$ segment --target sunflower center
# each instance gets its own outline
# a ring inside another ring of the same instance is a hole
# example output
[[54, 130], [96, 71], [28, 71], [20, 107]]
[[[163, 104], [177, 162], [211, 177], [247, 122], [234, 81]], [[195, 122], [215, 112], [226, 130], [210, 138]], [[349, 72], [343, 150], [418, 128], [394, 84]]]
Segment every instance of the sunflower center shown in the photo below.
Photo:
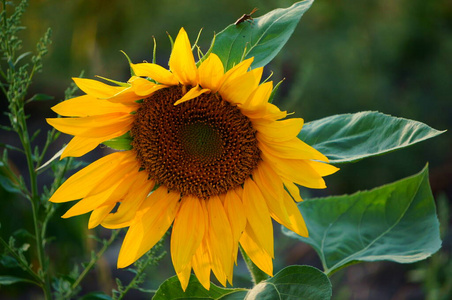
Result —
[[186, 153], [192, 157], [201, 161], [212, 161], [221, 154], [223, 149], [222, 144], [222, 140], [217, 130], [210, 125], [205, 122], [196, 122], [198, 123], [188, 124], [186, 126], [182, 126], [180, 133], [181, 143]]
[[241, 185], [256, 167], [260, 159], [260, 151], [257, 144], [256, 132], [248, 118], [236, 107], [231, 105], [216, 94], [203, 94], [196, 98], [175, 106], [174, 103], [183, 96], [181, 86], [174, 86], [162, 89], [145, 99], [136, 113], [135, 118], [131, 131], [133, 138], [132, 144], [142, 169], [146, 170], [150, 178], [172, 190], [178, 191], [183, 195], [192, 195], [206, 199], [211, 196], [224, 193]]

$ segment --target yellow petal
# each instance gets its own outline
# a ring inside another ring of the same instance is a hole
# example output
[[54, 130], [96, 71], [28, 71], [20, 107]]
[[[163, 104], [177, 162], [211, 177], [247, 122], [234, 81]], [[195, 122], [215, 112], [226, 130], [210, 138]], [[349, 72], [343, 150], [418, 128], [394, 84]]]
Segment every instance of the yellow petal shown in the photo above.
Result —
[[56, 105], [51, 108], [52, 110], [60, 115], [65, 116], [73, 116], [84, 117], [96, 115], [102, 115], [112, 113], [129, 113], [135, 110], [139, 107], [137, 103], [135, 106], [127, 106], [117, 103], [112, 103], [106, 100], [101, 100], [89, 95], [85, 95], [67, 100], [66, 100]]
[[246, 73], [250, 67], [254, 59], [254, 56], [250, 58], [245, 60], [241, 62], [226, 72], [222, 78], [220, 83], [220, 87], [222, 86], [221, 85], [238, 77]]
[[116, 86], [111, 86], [96, 80], [81, 78], [73, 78], [74, 81], [79, 88], [87, 94], [94, 97], [99, 98], [107, 98], [112, 96], [126, 89], [126, 87]]
[[305, 162], [310, 165], [313, 169], [323, 177], [323, 176], [327, 176], [332, 174], [338, 171], [340, 169], [330, 164], [329, 164], [317, 161], [316, 161], [309, 160]]
[[179, 84], [177, 78], [168, 70], [159, 65], [150, 63], [140, 63], [136, 64], [131, 64], [131, 66], [136, 75], [137, 76], [141, 76], [148, 77], [162, 84], [172, 86], [170, 85], [175, 85]]
[[173, 265], [177, 274], [183, 272], [190, 263], [194, 254], [203, 240], [206, 227], [205, 220], [205, 208], [200, 201], [204, 201], [190, 195], [187, 195], [181, 201], [181, 205], [174, 222], [171, 238], [171, 254]]
[[204, 93], [210, 93], [210, 90], [208, 89], [203, 89], [198, 85], [189, 90], [183, 97], [175, 102], [174, 105], [178, 105], [182, 103], [190, 100], [195, 98]]
[[59, 203], [84, 198], [92, 189], [115, 169], [122, 162], [130, 157], [135, 158], [131, 151], [126, 151], [122, 152], [118, 152], [105, 156], [89, 165], [76, 173], [66, 180], [52, 196], [49, 201]]
[[205, 238], [196, 251], [194, 255], [192, 260], [192, 264], [193, 270], [196, 276], [205, 289], [209, 290], [210, 286], [210, 277], [211, 265], [209, 255], [209, 253], [206, 245]]
[[124, 105], [136, 105], [136, 101], [142, 99], [146, 96], [138, 95], [136, 94], [134, 89], [132, 85], [131, 86], [123, 90], [112, 96], [103, 98], [101, 99], [105, 99], [113, 103], [120, 103]]
[[255, 91], [258, 86], [262, 76], [263, 68], [256, 68], [232, 80], [225, 81], [219, 90], [220, 95], [227, 101], [234, 104], [241, 104], [245, 103], [249, 96]]
[[180, 280], [182, 290], [185, 291], [188, 285], [191, 273], [191, 263], [188, 263], [181, 268], [180, 271], [176, 272], [176, 275], [178, 276], [179, 282]]
[[[218, 196], [213, 196], [206, 201], [207, 211], [209, 217], [208, 238], [209, 247], [212, 252], [212, 265], [214, 270], [216, 268], [226, 274], [226, 277], [232, 277], [233, 261], [233, 238], [230, 224], [222, 203]], [[223, 285], [227, 285], [225, 281], [223, 282], [218, 278]]]
[[264, 106], [267, 103], [273, 89], [273, 84], [272, 80], [267, 82], [263, 83], [256, 88], [249, 96], [244, 102], [242, 106], [243, 109], [251, 110], [255, 110], [259, 108]]
[[142, 184], [136, 182], [131, 190], [130, 189], [123, 199], [120, 199], [121, 202], [116, 212], [108, 215], [102, 222], [102, 226], [112, 229], [127, 227], [134, 218], [138, 209], [139, 208], [154, 186], [154, 181], [144, 181], [140, 183]]
[[214, 94], [218, 91], [220, 84], [224, 74], [224, 69], [223, 65], [221, 61], [217, 55], [212, 52], [207, 59], [200, 64], [199, 69], [199, 82], [202, 87], [210, 89]]
[[303, 119], [299, 118], [295, 118], [278, 121], [271, 122], [253, 121], [253, 128], [255, 128], [262, 139], [271, 142], [281, 142], [290, 140], [297, 137], [303, 125]]
[[300, 195], [298, 187], [291, 181], [284, 178], [282, 178], [284, 185], [292, 197], [296, 202], [299, 202], [303, 201], [303, 200]]
[[68, 157], [78, 157], [82, 156], [90, 151], [94, 149], [101, 143], [109, 139], [105, 137], [95, 138], [91, 138], [75, 136], [71, 140], [67, 145], [62, 154], [61, 159]]
[[290, 224], [289, 216], [283, 201], [284, 190], [282, 181], [277, 173], [264, 161], [261, 161], [253, 174], [253, 179], [260, 190], [265, 199], [269, 209], [271, 216], [278, 222], [283, 225]]
[[78, 215], [84, 214], [102, 206], [115, 204], [116, 202], [110, 200], [110, 196], [117, 187], [119, 183], [112, 186], [108, 189], [102, 192], [92, 196], [87, 197], [79, 201], [66, 212], [61, 218], [69, 218]]
[[237, 262], [238, 242], [244, 229], [246, 225], [246, 215], [245, 215], [242, 201], [234, 190], [229, 190], [226, 194], [224, 202], [224, 208], [229, 220], [233, 237], [233, 258], [235, 262]]
[[272, 257], [265, 251], [263, 249], [256, 240], [256, 239], [251, 228], [248, 224], [240, 239], [240, 243], [244, 250], [257, 267], [263, 271], [267, 274], [271, 276], [273, 275], [273, 268]]
[[284, 190], [282, 181], [276, 173], [265, 162], [261, 162], [256, 170], [253, 174], [253, 179], [261, 190], [266, 200], [272, 216], [276, 221], [300, 235], [304, 236], [308, 235], [307, 229], [302, 216], [298, 208], [289, 193]]
[[132, 84], [133, 88], [134, 93], [139, 96], [145, 97], [163, 88], [167, 87], [166, 85], [156, 84], [146, 79], [139, 77], [134, 76], [131, 80], [128, 81]]
[[92, 212], [89, 219], [88, 228], [91, 229], [97, 227], [108, 214], [112, 211], [115, 206], [115, 204], [107, 204], [96, 209]]
[[254, 108], [251, 107], [247, 108], [243, 105], [241, 107], [241, 111], [249, 118], [253, 120], [258, 119], [264, 120], [273, 121], [279, 120], [284, 118], [288, 115], [286, 111], [282, 111], [276, 106], [270, 103], [266, 103], [265, 105]]
[[140, 207], [141, 213], [137, 211], [136, 219], [132, 222], [124, 239], [118, 258], [118, 268], [122, 268], [126, 267], [134, 262], [150, 249], [158, 242], [168, 229], [172, 223], [179, 207], [180, 194], [175, 192], [169, 192], [165, 187], [161, 186], [146, 199]]
[[[122, 201], [123, 196], [126, 195], [129, 197], [136, 197], [137, 191], [142, 192], [146, 187], [139, 188], [129, 191], [131, 185], [135, 179], [134, 174], [130, 175], [131, 171], [135, 173], [139, 166], [134, 162], [129, 163], [121, 163], [112, 170], [112, 176], [104, 176], [105, 178], [86, 194], [85, 198], [80, 201], [68, 210], [62, 217], [67, 218], [77, 215], [83, 214], [101, 206]], [[151, 190], [148, 188], [147, 193]]]
[[265, 200], [261, 192], [253, 180], [247, 179], [244, 184], [242, 200], [245, 213], [247, 217], [248, 223], [256, 235], [257, 241], [270, 256], [274, 257], [273, 248], [273, 229], [269, 211]]
[[279, 175], [289, 180], [305, 187], [317, 189], [321, 189], [326, 187], [325, 181], [319, 173], [306, 162], [308, 160], [301, 159], [297, 160], [293, 159], [285, 159], [264, 153], [261, 154], [264, 160], [272, 164]]
[[257, 136], [259, 148], [263, 151], [274, 156], [286, 159], [313, 159], [328, 162], [328, 158], [321, 153], [317, 150], [303, 142], [298, 138], [294, 138], [290, 140], [278, 142], [271, 142], [264, 140], [259, 136]]
[[[109, 173], [103, 175], [103, 179], [87, 193], [87, 196], [95, 195], [104, 191], [108, 189], [112, 186], [119, 182], [126, 182], [127, 183], [126, 178], [133, 175], [138, 173], [140, 166], [137, 160], [133, 159], [129, 155], [128, 159], [124, 159], [124, 161], [120, 163]], [[127, 185], [127, 190], [129, 187]], [[118, 187], [122, 187], [121, 185]]]
[[174, 43], [174, 46], [170, 57], [169, 64], [170, 69], [172, 73], [176, 76], [178, 80], [181, 84], [186, 85], [196, 86], [198, 82], [197, 81], [198, 76], [197, 69], [191, 48], [191, 45], [187, 34], [183, 28], [181, 28], [177, 37]]
[[[212, 271], [219, 282], [224, 286], [226, 286], [227, 279], [228, 275], [226, 273], [223, 268], [221, 268], [219, 264], [212, 263]], [[213, 253], [210, 257], [211, 262], [213, 259]], [[209, 249], [210, 252], [212, 252], [212, 249]]]
[[299, 209], [288, 193], [287, 191], [284, 191], [283, 201], [287, 212], [288, 212], [289, 218], [289, 223], [283, 224], [284, 223], [280, 223], [285, 226], [299, 235], [304, 237], [308, 237], [309, 236], [307, 227], [306, 226], [305, 222]]
[[130, 114], [118, 113], [112, 113], [103, 115], [77, 118], [47, 118], [46, 121], [57, 130], [70, 135], [76, 135], [93, 138], [97, 138], [122, 132], [123, 134], [129, 130], [134, 120], [134, 116]]

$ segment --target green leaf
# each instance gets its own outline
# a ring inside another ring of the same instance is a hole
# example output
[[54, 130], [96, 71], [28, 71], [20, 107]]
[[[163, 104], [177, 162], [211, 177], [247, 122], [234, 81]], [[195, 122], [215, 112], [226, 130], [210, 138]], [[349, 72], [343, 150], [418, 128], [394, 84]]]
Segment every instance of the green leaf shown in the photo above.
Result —
[[422, 260], [430, 256], [440, 248], [439, 223], [436, 214], [434, 199], [428, 182], [428, 170], [426, 166], [420, 173], [393, 183], [367, 191], [358, 192], [352, 195], [337, 196], [310, 200], [299, 203], [299, 207], [304, 217], [310, 234], [309, 238], [304, 238], [288, 230], [282, 229], [285, 234], [305, 242], [313, 246], [321, 258], [326, 274], [329, 274], [348, 264], [360, 261], [376, 261], [387, 260], [402, 263], [410, 263]]
[[344, 163], [357, 161], [365, 158], [379, 155], [407, 147], [438, 135], [445, 132], [436, 130], [420, 122], [407, 119], [394, 117], [377, 112], [370, 112], [369, 111], [350, 114], [344, 114], [331, 116], [305, 124], [299, 135], [299, 138], [321, 152], [329, 158], [331, 163]]
[[213, 53], [217, 54], [223, 63], [225, 70], [228, 70], [240, 62], [244, 58], [249, 58], [254, 56], [253, 68], [262, 67], [269, 63], [278, 53], [292, 34], [301, 17], [309, 8], [314, 0], [306, 0], [293, 4], [291, 7], [283, 9], [276, 9], [260, 17], [256, 18], [249, 22], [243, 22], [237, 25], [231, 24], [217, 35], [212, 50]]
[[318, 300], [331, 299], [332, 295], [332, 286], [327, 276], [319, 270], [310, 266], [289, 266], [279, 272], [273, 277], [256, 285], [248, 294], [245, 299], [248, 300], [268, 300], [279, 299], [284, 300], [289, 299]]
[[236, 289], [222, 288], [212, 284], [210, 286], [210, 290], [206, 290], [199, 282], [195, 275], [191, 275], [188, 286], [185, 292], [182, 290], [181, 285], [177, 277], [177, 276], [172, 277], [163, 282], [152, 299], [155, 300], [164, 300], [187, 299], [210, 299], [233, 300], [243, 300], [248, 290], [244, 289]]
[[35, 282], [24, 278], [21, 278], [13, 276], [0, 276], [0, 285], [9, 285], [20, 282], [26, 282], [36, 284]]
[[127, 133], [119, 137], [111, 139], [107, 141], [103, 142], [103, 144], [107, 146], [116, 150], [131, 150], [132, 148], [131, 143], [132, 139], [128, 131]]
[[4, 188], [7, 191], [11, 193], [19, 193], [21, 192], [19, 187], [13, 182], [12, 183], [11, 179], [1, 174], [0, 175], [0, 186]]
[[14, 268], [19, 266], [19, 264], [17, 260], [15, 258], [8, 255], [2, 255], [0, 258], [0, 264], [4, 266], [6, 268]]

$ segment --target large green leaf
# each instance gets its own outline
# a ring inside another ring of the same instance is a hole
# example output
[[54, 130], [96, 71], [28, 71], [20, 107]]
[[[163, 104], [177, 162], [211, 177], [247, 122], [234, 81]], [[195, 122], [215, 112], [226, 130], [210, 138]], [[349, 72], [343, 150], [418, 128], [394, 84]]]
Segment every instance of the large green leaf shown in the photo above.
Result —
[[436, 214], [435, 205], [428, 179], [428, 171], [427, 167], [416, 175], [369, 191], [364, 191], [349, 195], [315, 199], [309, 200], [299, 203], [299, 207], [305, 219], [310, 234], [310, 238], [304, 238], [290, 231], [283, 229], [284, 233], [290, 236], [301, 240], [313, 246], [321, 258], [326, 274], [332, 273], [347, 264], [358, 261], [374, 261], [387, 260], [402, 263], [410, 263], [425, 259], [437, 251], [441, 245], [439, 234], [439, 224]]
[[436, 130], [420, 122], [407, 119], [394, 117], [377, 112], [360, 112], [353, 114], [344, 114], [331, 116], [305, 124], [299, 135], [300, 140], [301, 139], [321, 152], [329, 158], [331, 163], [343, 163], [356, 161], [368, 157], [379, 155], [399, 149], [407, 147], [445, 132]]
[[244, 58], [249, 58], [254, 56], [253, 68], [264, 66], [274, 58], [285, 44], [293, 32], [301, 17], [309, 8], [314, 0], [306, 0], [293, 4], [291, 7], [283, 9], [276, 9], [268, 13], [249, 22], [243, 22], [237, 25], [231, 24], [217, 35], [215, 41], [212, 52], [219, 56], [226, 70], [230, 69]]
[[161, 284], [152, 300], [165, 300], [188, 299], [195, 299], [199, 300], [204, 299], [239, 300], [243, 300], [248, 290], [244, 289], [237, 289], [221, 288], [212, 284], [210, 286], [210, 290], [206, 290], [199, 282], [197, 278], [193, 275], [191, 275], [188, 287], [185, 292], [182, 290], [181, 285], [177, 277], [178, 276], [171, 277]]
[[330, 299], [332, 295], [332, 289], [331, 284], [327, 276], [319, 270], [310, 266], [289, 266], [278, 273], [273, 277], [256, 285], [248, 294], [245, 299], [248, 300], [273, 300], [277, 299], [282, 300], [298, 299], [309, 300], [322, 300]]

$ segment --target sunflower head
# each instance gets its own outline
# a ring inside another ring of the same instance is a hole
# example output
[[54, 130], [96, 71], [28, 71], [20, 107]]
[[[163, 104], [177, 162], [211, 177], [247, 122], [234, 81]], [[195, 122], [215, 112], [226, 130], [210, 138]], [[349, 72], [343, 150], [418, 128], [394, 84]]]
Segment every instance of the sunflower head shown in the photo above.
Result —
[[65, 101], [53, 107], [54, 112], [70, 118], [47, 119], [48, 123], [63, 132], [74, 136], [61, 156], [82, 156], [102, 143], [129, 133], [131, 149], [106, 155], [72, 176], [55, 192], [50, 201], [57, 202], [80, 200], [62, 217], [69, 217], [90, 212], [89, 228], [101, 225], [108, 228], [129, 227], [118, 258], [118, 267], [125, 267], [134, 262], [157, 243], [172, 224], [171, 243], [171, 258], [183, 289], [187, 287], [189, 277], [192, 269], [205, 288], [209, 288], [211, 271], [224, 286], [228, 280], [232, 284], [233, 266], [236, 261], [239, 243], [255, 264], [267, 274], [272, 275], [273, 243], [273, 219], [302, 236], [308, 235], [303, 218], [294, 201], [301, 201], [297, 184], [311, 188], [325, 188], [325, 183], [322, 177], [333, 173], [338, 169], [326, 163], [328, 159], [318, 151], [302, 142], [297, 136], [303, 125], [303, 120], [296, 118], [285, 119], [287, 114], [268, 101], [273, 88], [272, 82], [261, 83], [262, 68], [250, 69], [253, 59], [244, 60], [226, 72], [219, 57], [212, 53], [197, 66], [194, 59], [187, 34], [182, 28], [175, 41], [169, 62], [169, 70], [154, 63], [131, 64], [134, 75], [125, 83], [114, 86], [87, 79], [73, 79], [85, 95]]

